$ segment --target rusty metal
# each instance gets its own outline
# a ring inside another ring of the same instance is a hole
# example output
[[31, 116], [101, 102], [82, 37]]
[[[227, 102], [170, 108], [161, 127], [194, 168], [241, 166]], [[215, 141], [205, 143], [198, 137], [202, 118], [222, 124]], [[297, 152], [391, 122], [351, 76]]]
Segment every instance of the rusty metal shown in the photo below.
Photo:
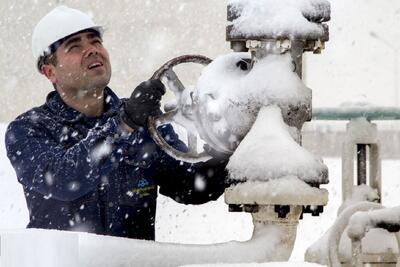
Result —
[[[279, 40], [286, 40], [300, 41], [305, 43], [319, 41], [317, 40], [324, 42], [329, 41], [329, 29], [328, 25], [324, 24], [317, 25], [321, 28], [322, 34], [317, 34], [315, 33], [307, 35], [301, 36], [293, 36], [292, 33], [287, 32], [283, 32], [278, 35], [269, 35], [263, 34], [259, 35], [243, 34], [234, 33], [232, 24], [226, 27], [226, 41], [236, 41], [259, 40], [272, 40], [270, 39]], [[309, 47], [306, 44], [305, 47]]]
[[208, 160], [212, 158], [206, 153], [204, 152], [198, 154], [192, 151], [190, 151], [187, 153], [177, 150], [168, 144], [158, 131], [157, 127], [161, 125], [172, 121], [173, 116], [176, 114], [177, 110], [174, 110], [167, 113], [165, 113], [158, 118], [150, 117], [148, 123], [148, 129], [153, 139], [160, 148], [166, 153], [170, 156], [178, 160], [179, 160], [191, 163], [195, 163], [203, 161], [203, 162]]
[[[153, 139], [160, 148], [167, 154], [176, 159], [187, 162], [194, 163], [208, 160], [211, 158], [207, 153], [203, 152], [199, 154], [196, 152], [197, 138], [189, 133], [189, 140], [188, 144], [189, 150], [188, 152], [184, 152], [177, 150], [168, 144], [157, 130], [157, 127], [161, 125], [173, 122], [174, 116], [178, 113], [178, 109], [176, 108], [156, 117], [150, 117], [148, 121], [148, 129]], [[160, 79], [164, 77], [171, 82], [170, 86], [174, 87], [173, 90], [182, 92], [180, 91], [186, 90], [183, 84], [179, 79], [175, 72], [173, 71], [173, 67], [185, 63], [196, 63], [204, 65], [208, 65], [212, 60], [207, 57], [200, 55], [182, 55], [184, 56], [177, 57], [170, 60], [163, 65], [152, 75], [151, 79]]]
[[201, 55], [184, 55], [172, 59], [167, 62], [163, 65], [157, 70], [154, 73], [151, 78], [152, 79], [159, 79], [164, 75], [167, 70], [171, 69], [176, 66], [183, 63], [198, 63], [203, 65], [207, 65], [213, 61], [209, 58]]

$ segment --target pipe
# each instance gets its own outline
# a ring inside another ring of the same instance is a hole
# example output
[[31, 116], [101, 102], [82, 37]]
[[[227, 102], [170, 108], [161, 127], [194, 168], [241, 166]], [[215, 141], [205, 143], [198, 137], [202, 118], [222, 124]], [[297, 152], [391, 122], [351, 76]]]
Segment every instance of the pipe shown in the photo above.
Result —
[[[400, 207], [393, 207], [374, 211], [358, 212], [356, 214], [352, 215], [349, 221], [349, 226], [347, 232], [347, 234], [350, 238], [352, 242], [352, 248], [353, 262], [352, 266], [357, 267], [362, 267], [363, 265], [362, 260], [361, 241], [369, 230], [375, 228], [381, 228], [393, 233], [395, 232], [399, 232], [400, 228], [399, 220], [400, 218]], [[396, 234], [396, 239], [398, 243], [398, 237]]]
[[366, 211], [376, 209], [380, 209], [384, 207], [377, 203], [370, 202], [364, 201], [350, 206], [343, 211], [337, 219], [332, 227], [331, 232], [328, 238], [328, 265], [334, 267], [341, 267], [342, 265], [340, 261], [338, 253], [339, 249], [339, 243], [344, 231], [346, 228], [352, 215], [358, 211]]
[[352, 253], [351, 266], [354, 267], [363, 267], [362, 252], [362, 250], [361, 239], [352, 239]]
[[149, 241], [116, 238], [107, 236], [101, 236], [84, 233], [79, 233], [79, 251], [80, 265], [88, 267], [110, 266], [164, 266], [169, 267], [190, 264], [219, 263], [234, 263], [278, 261], [287, 261], [291, 254], [294, 245], [299, 217], [301, 213], [301, 208], [293, 208], [286, 218], [277, 220], [276, 214], [271, 218], [271, 212], [274, 206], [262, 206], [258, 212], [253, 214], [254, 231], [250, 240], [243, 242], [233, 241], [224, 243], [208, 245], [190, 245], [166, 243], [160, 243]]

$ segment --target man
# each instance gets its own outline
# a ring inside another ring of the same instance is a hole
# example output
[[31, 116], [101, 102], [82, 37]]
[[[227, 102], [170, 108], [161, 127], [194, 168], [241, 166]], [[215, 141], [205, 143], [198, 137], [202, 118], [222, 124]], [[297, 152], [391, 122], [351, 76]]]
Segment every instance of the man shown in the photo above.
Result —
[[[16, 118], [8, 127], [6, 135], [7, 154], [23, 187], [30, 215], [30, 221], [27, 227], [79, 231], [133, 238], [153, 240], [157, 190], [179, 202], [197, 204], [217, 199], [223, 193], [226, 158], [214, 158], [205, 163], [189, 164], [178, 161], [168, 156], [159, 149], [149, 135], [146, 125], [149, 117], [160, 113], [160, 100], [166, 89], [160, 81], [152, 80], [142, 83], [135, 89], [129, 99], [122, 101], [107, 86], [111, 76], [111, 67], [107, 51], [102, 44], [102, 29], [93, 22], [89, 16], [77, 10], [61, 6], [49, 12], [35, 27], [32, 38], [32, 46], [38, 69], [53, 85], [55, 91], [49, 93], [45, 104], [30, 110]], [[187, 150], [186, 146], [178, 139], [171, 126], [167, 125], [159, 129], [170, 144], [181, 151]]]

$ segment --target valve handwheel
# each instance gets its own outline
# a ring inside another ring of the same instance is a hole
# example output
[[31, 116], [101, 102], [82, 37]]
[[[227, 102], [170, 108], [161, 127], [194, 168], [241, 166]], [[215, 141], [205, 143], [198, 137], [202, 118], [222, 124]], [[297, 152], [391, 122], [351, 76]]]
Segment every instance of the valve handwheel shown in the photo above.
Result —
[[[197, 153], [196, 146], [196, 136], [188, 132], [189, 145], [188, 143], [189, 150], [188, 152], [184, 152], [177, 150], [168, 144], [157, 129], [160, 126], [174, 122], [174, 116], [176, 116], [179, 111], [179, 107], [175, 107], [175, 108], [155, 117], [150, 117], [148, 123], [148, 129], [153, 139], [160, 148], [170, 156], [183, 161], [193, 163], [205, 161], [211, 158], [206, 152]], [[187, 89], [184, 86], [173, 69], [177, 65], [185, 63], [197, 63], [203, 65], [208, 65], [212, 60], [204, 56], [198, 55], [182, 55], [184, 56], [177, 57], [170, 60], [163, 65], [152, 75], [151, 79], [160, 79], [165, 78], [168, 82], [166, 87], [174, 92], [182, 92]]]

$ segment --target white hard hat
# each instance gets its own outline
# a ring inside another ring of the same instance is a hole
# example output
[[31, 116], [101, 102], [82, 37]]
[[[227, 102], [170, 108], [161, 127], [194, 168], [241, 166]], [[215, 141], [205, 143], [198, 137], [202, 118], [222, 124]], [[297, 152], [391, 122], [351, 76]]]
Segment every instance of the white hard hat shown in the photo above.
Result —
[[64, 6], [58, 6], [51, 11], [41, 19], [34, 29], [32, 36], [32, 51], [34, 58], [38, 61], [41, 56], [44, 56], [50, 52], [49, 47], [54, 43], [61, 39], [70, 35], [86, 29], [93, 29], [99, 32], [100, 36], [102, 33], [102, 27], [95, 24], [88, 14], [82, 12], [82, 11]]

